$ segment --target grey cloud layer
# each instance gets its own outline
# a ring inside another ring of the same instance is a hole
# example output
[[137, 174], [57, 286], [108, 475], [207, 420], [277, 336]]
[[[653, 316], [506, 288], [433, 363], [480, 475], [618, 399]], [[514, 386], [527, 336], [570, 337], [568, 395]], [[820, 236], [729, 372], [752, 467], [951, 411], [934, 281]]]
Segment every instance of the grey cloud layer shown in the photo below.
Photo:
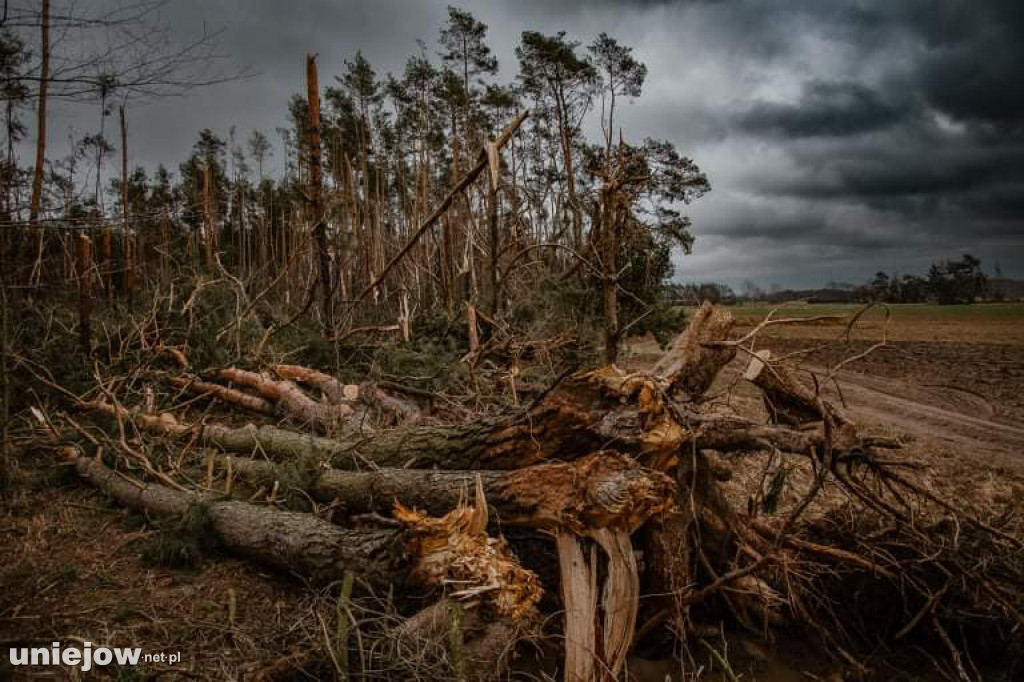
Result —
[[[863, 279], [878, 268], [923, 271], [931, 260], [971, 250], [990, 266], [998, 260], [1006, 273], [1024, 277], [1024, 88], [1024, 3], [1019, 0], [809, 0], [547, 1], [466, 0], [460, 4], [490, 25], [490, 41], [502, 63], [501, 79], [514, 76], [513, 48], [522, 29], [563, 30], [585, 43], [604, 30], [632, 46], [650, 69], [644, 97], [622, 110], [621, 122], [626, 136], [672, 139], [708, 172], [715, 190], [690, 208], [697, 237], [694, 256], [678, 258], [678, 276], [739, 282], [749, 277], [793, 285], [818, 284], [829, 279]], [[227, 27], [224, 46], [236, 63], [259, 70], [258, 77], [141, 110], [132, 121], [136, 161], [173, 165], [184, 157], [200, 127], [272, 130], [284, 122], [288, 95], [300, 90], [304, 53], [319, 52], [322, 81], [341, 71], [343, 61], [361, 48], [379, 72], [398, 71], [423, 38], [430, 54], [448, 3], [443, 0], [307, 0], [284, 3], [271, 0], [172, 0], [165, 15], [184, 37], [207, 25]], [[66, 114], [78, 132], [92, 129], [95, 113]]]

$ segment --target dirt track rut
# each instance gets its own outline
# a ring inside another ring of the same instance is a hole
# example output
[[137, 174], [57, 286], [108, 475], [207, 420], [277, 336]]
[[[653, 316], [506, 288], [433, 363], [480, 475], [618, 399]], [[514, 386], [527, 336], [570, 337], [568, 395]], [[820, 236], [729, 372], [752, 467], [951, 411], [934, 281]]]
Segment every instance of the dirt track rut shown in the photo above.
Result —
[[991, 463], [1024, 471], [1024, 425], [994, 416], [996, 412], [986, 399], [967, 391], [937, 384], [921, 387], [908, 383], [842, 370], [837, 377], [848, 411], [855, 420], [866, 425], [890, 426], [900, 433], [913, 436], [919, 442], [946, 448], [955, 448], [968, 457], [985, 457]]

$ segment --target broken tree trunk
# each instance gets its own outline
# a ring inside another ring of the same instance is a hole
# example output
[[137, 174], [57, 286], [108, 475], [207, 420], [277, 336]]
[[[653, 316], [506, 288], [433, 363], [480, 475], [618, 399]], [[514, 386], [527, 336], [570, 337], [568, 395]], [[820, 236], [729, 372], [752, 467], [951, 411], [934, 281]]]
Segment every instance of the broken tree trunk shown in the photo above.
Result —
[[[699, 448], [730, 450], [762, 449], [770, 435], [759, 431], [759, 425], [722, 419], [679, 410], [679, 414], [691, 429], [692, 437], [676, 451], [677, 458], [671, 462], [677, 484], [677, 496], [675, 508], [646, 530], [643, 540], [644, 554], [648, 559], [645, 572], [645, 588], [650, 595], [663, 595], [651, 601], [651, 610], [672, 614], [671, 623], [680, 635], [685, 626], [687, 613], [685, 597], [695, 582], [695, 553], [698, 549], [693, 537], [703, 532], [701, 545], [718, 548], [715, 558], [731, 545], [730, 514], [709, 461]], [[736, 347], [724, 346], [735, 321], [729, 312], [705, 302], [652, 370], [667, 381], [666, 392], [672, 399], [693, 405], [701, 403], [718, 374], [735, 357]]]
[[326, 219], [322, 197], [321, 140], [321, 122], [318, 77], [316, 62], [316, 55], [307, 55], [306, 60], [307, 90], [307, 100], [309, 116], [308, 146], [309, 152], [309, 179], [308, 184], [310, 207], [314, 235], [316, 240], [319, 272], [319, 285], [322, 298], [321, 311], [325, 331], [333, 329], [333, 290], [331, 284], [331, 259], [328, 247]]
[[[479, 477], [492, 514], [501, 525], [566, 530], [581, 534], [584, 530], [610, 527], [632, 531], [673, 504], [675, 489], [672, 479], [665, 474], [641, 468], [632, 458], [612, 451], [601, 451], [572, 462], [554, 462], [511, 471], [460, 471], [385, 469], [363, 472], [342, 471], [331, 469], [316, 472], [305, 488], [316, 500], [339, 503], [349, 513], [384, 512], [390, 510], [396, 500], [407, 506], [435, 515], [447, 513], [466, 498], [469, 489]], [[231, 458], [231, 468], [235, 474], [255, 483], [270, 485], [279, 480], [279, 469], [269, 462], [246, 458]]]
[[803, 384], [794, 374], [792, 369], [784, 363], [772, 360], [770, 351], [762, 350], [752, 358], [743, 377], [762, 390], [766, 408], [773, 423], [790, 425], [799, 428], [815, 422], [824, 422], [829, 433], [832, 447], [842, 450], [847, 449], [857, 444], [856, 427], [843, 413], [822, 397], [820, 393]]
[[319, 581], [330, 582], [351, 571], [372, 587], [381, 587], [402, 582], [409, 569], [410, 558], [405, 551], [405, 537], [402, 530], [393, 528], [366, 530], [344, 529], [304, 513], [283, 511], [234, 501], [209, 500], [193, 493], [177, 491], [162, 485], [136, 483], [92, 458], [75, 457], [73, 461], [79, 475], [121, 504], [135, 510], [163, 516], [182, 517], [195, 505], [202, 505], [209, 519], [209, 528], [226, 549], [287, 572], [294, 572]]
[[730, 312], [705, 301], [690, 319], [687, 329], [676, 338], [671, 347], [655, 365], [651, 372], [668, 379], [668, 392], [674, 399], [687, 402], [698, 402], [702, 399], [721, 369], [735, 357], [736, 349], [732, 347], [713, 347], [706, 345], [726, 340], [735, 321]]
[[[461, 504], [440, 519], [395, 506], [396, 527], [380, 529], [345, 529], [305, 513], [279, 510], [236, 501], [213, 499], [160, 485], [139, 483], [70, 447], [64, 451], [80, 476], [121, 504], [138, 511], [181, 518], [200, 505], [207, 525], [202, 531], [212, 533], [226, 549], [287, 572], [293, 572], [323, 583], [336, 581], [347, 572], [353, 573], [369, 588], [382, 590], [402, 585], [432, 589], [449, 585], [458, 586], [449, 595], [487, 613], [490, 621], [505, 621], [513, 632], [523, 632], [536, 620], [536, 606], [543, 593], [535, 575], [521, 566], [503, 539], [487, 536], [488, 513], [486, 504]], [[476, 497], [482, 500], [482, 483], [476, 482]]]

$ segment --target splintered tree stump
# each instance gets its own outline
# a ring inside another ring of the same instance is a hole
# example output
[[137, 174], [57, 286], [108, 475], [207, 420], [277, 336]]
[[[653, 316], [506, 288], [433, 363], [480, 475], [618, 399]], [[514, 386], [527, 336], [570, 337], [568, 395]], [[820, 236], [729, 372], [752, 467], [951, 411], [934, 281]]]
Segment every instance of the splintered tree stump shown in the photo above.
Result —
[[668, 379], [668, 394], [680, 402], [700, 402], [722, 368], [735, 358], [736, 347], [717, 345], [726, 340], [735, 322], [731, 312], [705, 301], [692, 316], [687, 327], [676, 339], [670, 348], [654, 366], [652, 373]]

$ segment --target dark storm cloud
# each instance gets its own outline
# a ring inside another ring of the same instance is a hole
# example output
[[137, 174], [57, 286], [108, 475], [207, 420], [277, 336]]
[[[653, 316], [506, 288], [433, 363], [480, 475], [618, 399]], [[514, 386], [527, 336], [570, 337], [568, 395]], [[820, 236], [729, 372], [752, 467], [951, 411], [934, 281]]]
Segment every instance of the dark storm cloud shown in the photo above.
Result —
[[799, 100], [793, 103], [757, 102], [736, 118], [739, 127], [752, 133], [777, 133], [791, 137], [820, 136], [842, 136], [856, 134], [890, 126], [912, 114], [912, 109], [905, 103], [890, 102], [874, 90], [856, 82], [832, 82], [813, 80], [803, 84], [803, 91]]
[[[671, 139], [710, 175], [714, 191], [689, 207], [697, 239], [693, 256], [677, 258], [678, 277], [809, 285], [833, 279], [862, 280], [879, 268], [923, 272], [931, 261], [973, 251], [990, 267], [998, 260], [1007, 274], [1024, 277], [1024, 69], [1024, 1], [1020, 0], [588, 0], [519, 0], [306, 0], [284, 4], [275, 0], [170, 0], [164, 16], [183, 40], [206, 27], [225, 27], [223, 47], [236, 65], [252, 67], [256, 77], [139, 110], [130, 119], [134, 161], [151, 166], [161, 160], [173, 168], [186, 156], [199, 128], [209, 127], [223, 135], [235, 124], [241, 137], [256, 127], [269, 134], [285, 123], [288, 97], [302, 89], [304, 53], [319, 52], [321, 82], [327, 85], [359, 48], [380, 73], [398, 72], [423, 39], [428, 57], [436, 58], [436, 37], [450, 3], [466, 8], [490, 26], [488, 40], [501, 62], [501, 80], [515, 77], [514, 48], [522, 30], [564, 31], [584, 45], [604, 30], [631, 46], [650, 71], [643, 96], [617, 114], [626, 137]], [[55, 129], [73, 124], [78, 135], [93, 131], [97, 117], [93, 106], [78, 113], [67, 111]]]

